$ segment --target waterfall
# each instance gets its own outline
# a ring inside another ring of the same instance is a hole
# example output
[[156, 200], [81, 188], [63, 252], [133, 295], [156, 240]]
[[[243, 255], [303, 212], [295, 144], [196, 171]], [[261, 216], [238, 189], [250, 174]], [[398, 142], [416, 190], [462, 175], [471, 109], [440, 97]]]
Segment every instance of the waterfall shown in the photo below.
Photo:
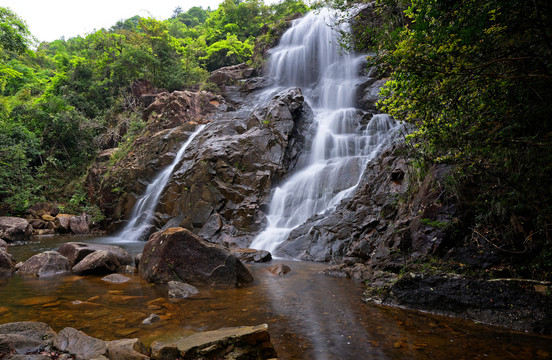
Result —
[[267, 227], [253, 241], [249, 247], [274, 252], [294, 228], [302, 224], [313, 215], [331, 211], [339, 202], [353, 193], [368, 162], [380, 154], [385, 146], [390, 143], [399, 125], [387, 115], [379, 114], [366, 121], [369, 115], [354, 107], [356, 84], [360, 81], [359, 68], [364, 56], [340, 53], [338, 33], [327, 24], [332, 21], [333, 13], [323, 8], [318, 14], [310, 13], [294, 22], [291, 28], [284, 33], [279, 44], [271, 53], [269, 75], [274, 79], [277, 89], [296, 86], [301, 88], [306, 100], [312, 106], [317, 124], [317, 132], [312, 142], [306, 165], [273, 191], [267, 218]]
[[131, 241], [144, 240], [143, 237], [147, 236], [154, 214], [158, 201], [170, 178], [176, 165], [180, 162], [188, 146], [206, 125], [199, 125], [196, 129], [188, 138], [181, 147], [177, 153], [171, 164], [164, 168], [148, 186], [145, 192], [137, 202], [133, 208], [129, 221], [124, 228], [115, 238], [118, 242], [123, 241]]

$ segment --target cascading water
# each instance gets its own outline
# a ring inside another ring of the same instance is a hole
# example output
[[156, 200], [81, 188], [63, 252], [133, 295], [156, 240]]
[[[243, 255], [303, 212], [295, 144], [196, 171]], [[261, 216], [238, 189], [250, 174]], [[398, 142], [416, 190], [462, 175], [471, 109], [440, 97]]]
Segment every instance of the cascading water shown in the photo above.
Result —
[[327, 24], [335, 14], [324, 8], [318, 14], [310, 13], [294, 22], [291, 28], [284, 33], [278, 46], [271, 53], [269, 75], [275, 80], [276, 88], [272, 92], [288, 87], [300, 87], [307, 101], [313, 109], [317, 125], [317, 132], [313, 140], [306, 164], [273, 192], [267, 219], [267, 228], [254, 239], [250, 247], [274, 252], [294, 228], [300, 225], [313, 215], [329, 211], [354, 191], [368, 162], [379, 154], [397, 132], [399, 125], [386, 114], [375, 115], [366, 123], [367, 114], [354, 107], [356, 87], [360, 80], [358, 69], [364, 57], [340, 53], [338, 33]]
[[161, 171], [153, 181], [148, 186], [145, 192], [135, 205], [132, 211], [129, 221], [124, 228], [115, 238], [118, 241], [135, 241], [142, 240], [142, 237], [146, 236], [154, 215], [155, 209], [158, 203], [160, 197], [172, 174], [175, 167], [183, 157], [188, 146], [206, 125], [199, 125], [196, 129], [188, 138], [186, 142], [182, 145], [171, 164]]

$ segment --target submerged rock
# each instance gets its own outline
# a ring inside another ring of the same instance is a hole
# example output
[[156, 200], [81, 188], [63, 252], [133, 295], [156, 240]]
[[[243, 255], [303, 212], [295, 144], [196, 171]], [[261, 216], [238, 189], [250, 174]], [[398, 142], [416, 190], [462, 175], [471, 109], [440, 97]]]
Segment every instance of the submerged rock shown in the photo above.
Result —
[[158, 322], [162, 319], [159, 316], [159, 315], [152, 313], [145, 319], [142, 322], [143, 325], [150, 325]]
[[29, 240], [32, 234], [32, 227], [27, 220], [22, 218], [12, 217], [0, 217], [0, 239], [4, 240], [9, 243], [10, 242], [24, 241]]
[[194, 295], [198, 294], [199, 290], [195, 287], [191, 285], [184, 283], [176, 281], [169, 281], [168, 286], [169, 286], [168, 295], [169, 298], [187, 298]]
[[17, 274], [24, 275], [28, 275], [42, 277], [61, 274], [69, 272], [71, 269], [70, 263], [68, 259], [56, 251], [48, 251], [34, 255], [23, 263], [17, 270]]
[[291, 271], [290, 267], [284, 264], [279, 263], [266, 268], [267, 271], [274, 275], [279, 276], [283, 276], [290, 272]]
[[198, 285], [207, 284], [212, 285], [239, 286], [254, 280], [246, 267], [242, 264], [238, 258], [222, 247], [214, 244], [209, 244], [192, 233], [188, 230], [181, 228], [170, 228], [153, 234], [145, 246], [139, 266], [139, 274], [149, 281], [159, 283], [166, 283], [170, 281], [184, 281], [191, 284]]
[[124, 283], [130, 281], [130, 278], [126, 276], [119, 274], [112, 274], [105, 276], [101, 279], [104, 281], [112, 283]]

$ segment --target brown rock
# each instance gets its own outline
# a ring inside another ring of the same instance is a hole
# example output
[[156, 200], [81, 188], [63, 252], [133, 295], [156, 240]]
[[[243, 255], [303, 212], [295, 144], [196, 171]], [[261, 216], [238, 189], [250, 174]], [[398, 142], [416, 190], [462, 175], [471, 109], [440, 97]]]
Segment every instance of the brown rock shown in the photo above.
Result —
[[266, 270], [273, 274], [274, 275], [278, 276], [282, 276], [286, 274], [292, 270], [286, 265], [280, 263], [269, 267]]
[[[221, 358], [228, 359], [238, 358], [265, 359], [276, 358], [277, 355], [271, 342], [267, 324], [256, 326], [247, 326], [231, 328], [227, 328], [194, 334], [177, 340], [169, 344], [164, 344], [160, 342], [155, 342], [152, 346], [152, 358], [157, 359], [161, 358], [166, 359], [176, 359], [175, 355], [187, 359], [194, 359], [198, 358], [215, 359]], [[161, 357], [163, 353], [167, 357]]]
[[238, 257], [241, 261], [246, 262], [266, 262], [272, 260], [272, 257], [269, 251], [264, 250], [260, 250], [247, 248], [239, 248], [237, 249], [232, 249], [231, 252]]
[[207, 243], [186, 229], [180, 228], [170, 228], [153, 234], [145, 246], [139, 266], [140, 275], [151, 282], [164, 283], [171, 281], [184, 281], [194, 285], [201, 284], [236, 286], [242, 285], [253, 280], [252, 276], [239, 259], [220, 246]]
[[36, 230], [39, 229], [45, 229], [47, 228], [47, 224], [44, 220], [38, 219], [32, 219], [28, 220], [30, 225]]
[[7, 252], [8, 246], [8, 245], [4, 240], [0, 239], [0, 250], [3, 250]]
[[18, 270], [17, 273], [21, 275], [28, 275], [42, 277], [56, 275], [69, 272], [71, 269], [69, 261], [67, 258], [55, 251], [47, 251], [33, 256], [24, 262]]
[[0, 277], [6, 276], [10, 276], [14, 273], [16, 264], [15, 261], [12, 256], [2, 249], [0, 249]]
[[70, 327], [67, 327], [62, 330], [54, 337], [53, 342], [54, 347], [62, 351], [67, 352], [75, 356], [77, 360], [87, 360], [102, 356], [107, 355], [107, 347], [104, 341], [89, 336], [82, 332]]
[[32, 227], [27, 220], [22, 218], [12, 217], [0, 217], [0, 238], [8, 242], [24, 241], [29, 240], [32, 234]]
[[88, 255], [99, 250], [105, 250], [115, 255], [120, 265], [133, 265], [133, 260], [127, 251], [117, 246], [104, 244], [94, 244], [78, 242], [70, 242], [61, 245], [56, 251], [68, 258], [72, 266], [76, 265], [78, 263]]
[[145, 360], [150, 359], [147, 355], [147, 349], [144, 345], [139, 339], [135, 338], [136, 339], [125, 339], [110, 341], [106, 341], [107, 348], [108, 352], [108, 356], [110, 360]]
[[56, 218], [48, 214], [45, 214], [41, 216], [41, 217], [43, 221], [54, 221], [55, 219]]
[[90, 223], [90, 218], [88, 215], [84, 214], [80, 216], [74, 216], [70, 218], [69, 223], [69, 227], [72, 233], [77, 234], [89, 234], [90, 232], [89, 221]]
[[120, 264], [116, 256], [112, 253], [106, 250], [97, 250], [87, 256], [72, 268], [72, 272], [79, 275], [83, 275], [94, 274], [99, 275], [108, 273], [112, 273], [116, 272], [120, 265]]
[[74, 215], [66, 214], [58, 214], [55, 219], [54, 224], [55, 222], [55, 228], [58, 232], [62, 233], [66, 233], [70, 232], [70, 220], [73, 216]]
[[26, 212], [38, 219], [42, 217], [42, 216], [46, 214], [50, 215], [54, 217], [59, 213], [59, 211], [58, 207], [48, 203], [38, 203], [27, 209], [27, 211]]

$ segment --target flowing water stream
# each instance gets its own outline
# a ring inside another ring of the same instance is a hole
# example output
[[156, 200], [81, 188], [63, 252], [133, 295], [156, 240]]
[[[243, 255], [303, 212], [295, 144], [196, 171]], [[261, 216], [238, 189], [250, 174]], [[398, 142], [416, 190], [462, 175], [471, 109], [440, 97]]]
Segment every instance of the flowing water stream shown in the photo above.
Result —
[[344, 198], [351, 195], [357, 186], [368, 161], [380, 154], [398, 132], [400, 125], [385, 114], [375, 115], [366, 121], [371, 116], [354, 107], [356, 87], [360, 81], [359, 69], [364, 57], [351, 54], [340, 54], [338, 33], [328, 25], [336, 15], [324, 8], [318, 13], [310, 13], [294, 22], [291, 28], [284, 33], [278, 46], [271, 51], [269, 76], [275, 80], [276, 88], [268, 91], [274, 92], [281, 88], [300, 87], [315, 116], [317, 130], [303, 168], [297, 171], [279, 187], [274, 190], [270, 203], [266, 229], [255, 238], [250, 247], [277, 253], [277, 246], [284, 241], [291, 231], [312, 216], [332, 209]]
[[114, 236], [113, 242], [118, 242], [148, 240], [144, 238], [149, 234], [148, 229], [150, 228], [159, 199], [162, 193], [170, 179], [175, 167], [182, 159], [189, 145], [193, 140], [203, 129], [206, 125], [199, 125], [196, 129], [188, 138], [181, 147], [170, 165], [163, 169], [149, 185], [144, 193], [137, 202], [133, 208], [129, 221], [125, 226], [118, 234]]

